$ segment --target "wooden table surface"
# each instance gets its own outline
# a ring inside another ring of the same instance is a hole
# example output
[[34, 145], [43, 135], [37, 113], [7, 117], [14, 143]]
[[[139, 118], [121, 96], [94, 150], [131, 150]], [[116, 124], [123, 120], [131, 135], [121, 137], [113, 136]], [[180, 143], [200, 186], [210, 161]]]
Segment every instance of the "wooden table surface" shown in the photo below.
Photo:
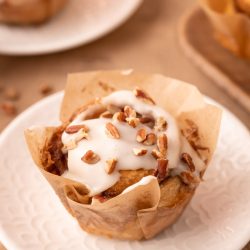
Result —
[[[133, 68], [141, 71], [148, 72], [160, 73], [195, 84], [203, 93], [221, 103], [237, 116], [249, 129], [250, 125], [250, 115], [196, 68], [184, 55], [179, 46], [178, 40], [177, 29], [179, 19], [187, 9], [193, 6], [195, 0], [187, 0], [183, 1], [169, 0], [165, 1], [159, 0], [145, 0], [145, 2], [131, 19], [121, 27], [107, 36], [97, 41], [85, 46], [59, 53], [48, 55], [39, 56], [19, 57], [0, 56], [0, 86], [6, 87], [13, 86], [20, 92], [20, 97], [15, 103], [19, 113], [43, 97], [39, 91], [40, 84], [47, 84], [53, 87], [54, 91], [58, 91], [64, 88], [67, 73], [91, 70], [104, 69], [120, 69]], [[13, 119], [13, 116], [7, 116], [0, 110], [0, 131]], [[0, 103], [5, 102], [5, 97], [3, 91], [0, 94]], [[250, 245], [246, 249], [250, 250]]]

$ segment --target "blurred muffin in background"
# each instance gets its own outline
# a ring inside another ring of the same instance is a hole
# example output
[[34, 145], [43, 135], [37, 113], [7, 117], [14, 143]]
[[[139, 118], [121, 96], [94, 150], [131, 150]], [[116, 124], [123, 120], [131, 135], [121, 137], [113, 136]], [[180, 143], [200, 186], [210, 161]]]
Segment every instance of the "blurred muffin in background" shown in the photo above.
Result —
[[245, 14], [250, 15], [250, 0], [235, 0], [235, 4], [238, 9], [244, 13], [247, 13]]
[[229, 50], [236, 55], [245, 58], [250, 58], [250, 0], [200, 0], [201, 6], [205, 12], [213, 27], [214, 31], [214, 36], [217, 41], [225, 48]]
[[23, 25], [28, 24], [38, 24], [43, 22], [47, 20], [53, 16], [59, 11], [63, 8], [68, 0], [0, 0], [0, 22]]

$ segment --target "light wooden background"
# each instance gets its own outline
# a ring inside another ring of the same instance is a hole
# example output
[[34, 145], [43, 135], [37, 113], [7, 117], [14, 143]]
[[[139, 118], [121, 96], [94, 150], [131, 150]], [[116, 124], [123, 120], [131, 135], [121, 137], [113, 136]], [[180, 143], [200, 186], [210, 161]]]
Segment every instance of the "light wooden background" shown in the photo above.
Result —
[[[184, 55], [178, 44], [177, 26], [179, 19], [186, 10], [193, 6], [194, 0], [177, 1], [175, 0], [145, 0], [145, 2], [133, 17], [125, 24], [117, 30], [105, 37], [88, 45], [60, 53], [42, 56], [16, 57], [0, 56], [0, 85], [9, 86], [13, 86], [21, 92], [21, 97], [16, 103], [19, 113], [30, 105], [42, 98], [39, 92], [39, 85], [44, 83], [53, 86], [55, 92], [64, 88], [67, 73], [72, 72], [101, 69], [118, 69], [133, 68], [142, 71], [149, 72], [160, 73], [195, 84], [203, 93], [213, 98], [225, 106], [237, 116], [250, 128], [250, 117], [248, 113], [221, 90], [208, 78], [199, 71]], [[13, 118], [5, 115], [0, 110], [0, 130], [4, 128]], [[4, 96], [0, 94], [0, 102], [4, 101]], [[244, 249], [250, 250], [250, 246]]]

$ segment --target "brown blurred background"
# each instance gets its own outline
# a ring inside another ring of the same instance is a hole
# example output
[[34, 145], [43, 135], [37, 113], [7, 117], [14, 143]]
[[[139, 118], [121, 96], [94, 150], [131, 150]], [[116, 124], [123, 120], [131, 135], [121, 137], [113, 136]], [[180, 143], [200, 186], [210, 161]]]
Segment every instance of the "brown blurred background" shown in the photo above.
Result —
[[[179, 45], [178, 39], [177, 28], [179, 20], [185, 11], [195, 4], [194, 0], [179, 1], [171, 0], [162, 1], [158, 0], [152, 1], [146, 0], [133, 17], [122, 26], [107, 36], [97, 41], [85, 46], [59, 53], [48, 55], [38, 56], [18, 57], [0, 56], [0, 86], [6, 88], [14, 88], [20, 95], [18, 100], [14, 101], [18, 114], [30, 105], [42, 98], [41, 89], [54, 88], [50, 93], [64, 89], [67, 73], [74, 72], [101, 69], [110, 69], [133, 68], [141, 71], [161, 73], [176, 78], [195, 84], [203, 93], [213, 98], [225, 106], [237, 116], [250, 128], [249, 114], [223, 91], [215, 85], [213, 81], [209, 79], [196, 68], [185, 56]], [[0, 127], [1, 131], [15, 116], [5, 114], [1, 109], [0, 114]], [[0, 103], [6, 102], [6, 94], [0, 90]], [[12, 89], [8, 92], [14, 92]]]

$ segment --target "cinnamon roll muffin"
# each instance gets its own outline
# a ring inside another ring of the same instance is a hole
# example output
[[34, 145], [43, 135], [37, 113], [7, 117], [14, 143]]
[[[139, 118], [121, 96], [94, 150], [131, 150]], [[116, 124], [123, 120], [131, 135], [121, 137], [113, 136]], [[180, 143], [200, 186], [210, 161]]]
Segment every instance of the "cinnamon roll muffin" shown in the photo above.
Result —
[[0, 0], [0, 22], [15, 24], [36, 24], [41, 23], [47, 20], [53, 16], [63, 8], [67, 2], [67, 0], [11, 0]]
[[[203, 175], [214, 150], [219, 127], [220, 113], [218, 109], [205, 104], [198, 105], [186, 100], [183, 105], [187, 108], [186, 113], [177, 102], [191, 89], [184, 84], [165, 85], [178, 92], [174, 99], [167, 101], [172, 107], [171, 113], [160, 105], [145, 91], [141, 88], [136, 87], [130, 88], [118, 87], [119, 90], [91, 82], [83, 88], [72, 83], [68, 85], [62, 109], [73, 106], [77, 103], [78, 108], [70, 117], [63, 119], [62, 126], [50, 128], [30, 128], [25, 131], [26, 139], [34, 160], [57, 193], [65, 206], [77, 219], [81, 227], [88, 232], [123, 239], [140, 239], [152, 237], [174, 222], [180, 215], [192, 197], [196, 188], [202, 180]], [[93, 97], [93, 91], [99, 85], [106, 94], [97, 94], [97, 98], [83, 105], [78, 105], [80, 100], [77, 91], [83, 89], [86, 93], [86, 103], [89, 94]], [[137, 75], [127, 76], [111, 74], [110, 78], [118, 79], [129, 78], [135, 79]], [[215, 130], [211, 133], [203, 129], [212, 122]], [[162, 90], [163, 96], [158, 98], [171, 98], [170, 92]], [[198, 93], [191, 86], [192, 97]], [[204, 125], [204, 116], [208, 116]], [[150, 88], [157, 85], [149, 84]], [[180, 95], [181, 88], [185, 91]], [[76, 98], [71, 98], [76, 94]], [[170, 81], [165, 79], [166, 83]]]

